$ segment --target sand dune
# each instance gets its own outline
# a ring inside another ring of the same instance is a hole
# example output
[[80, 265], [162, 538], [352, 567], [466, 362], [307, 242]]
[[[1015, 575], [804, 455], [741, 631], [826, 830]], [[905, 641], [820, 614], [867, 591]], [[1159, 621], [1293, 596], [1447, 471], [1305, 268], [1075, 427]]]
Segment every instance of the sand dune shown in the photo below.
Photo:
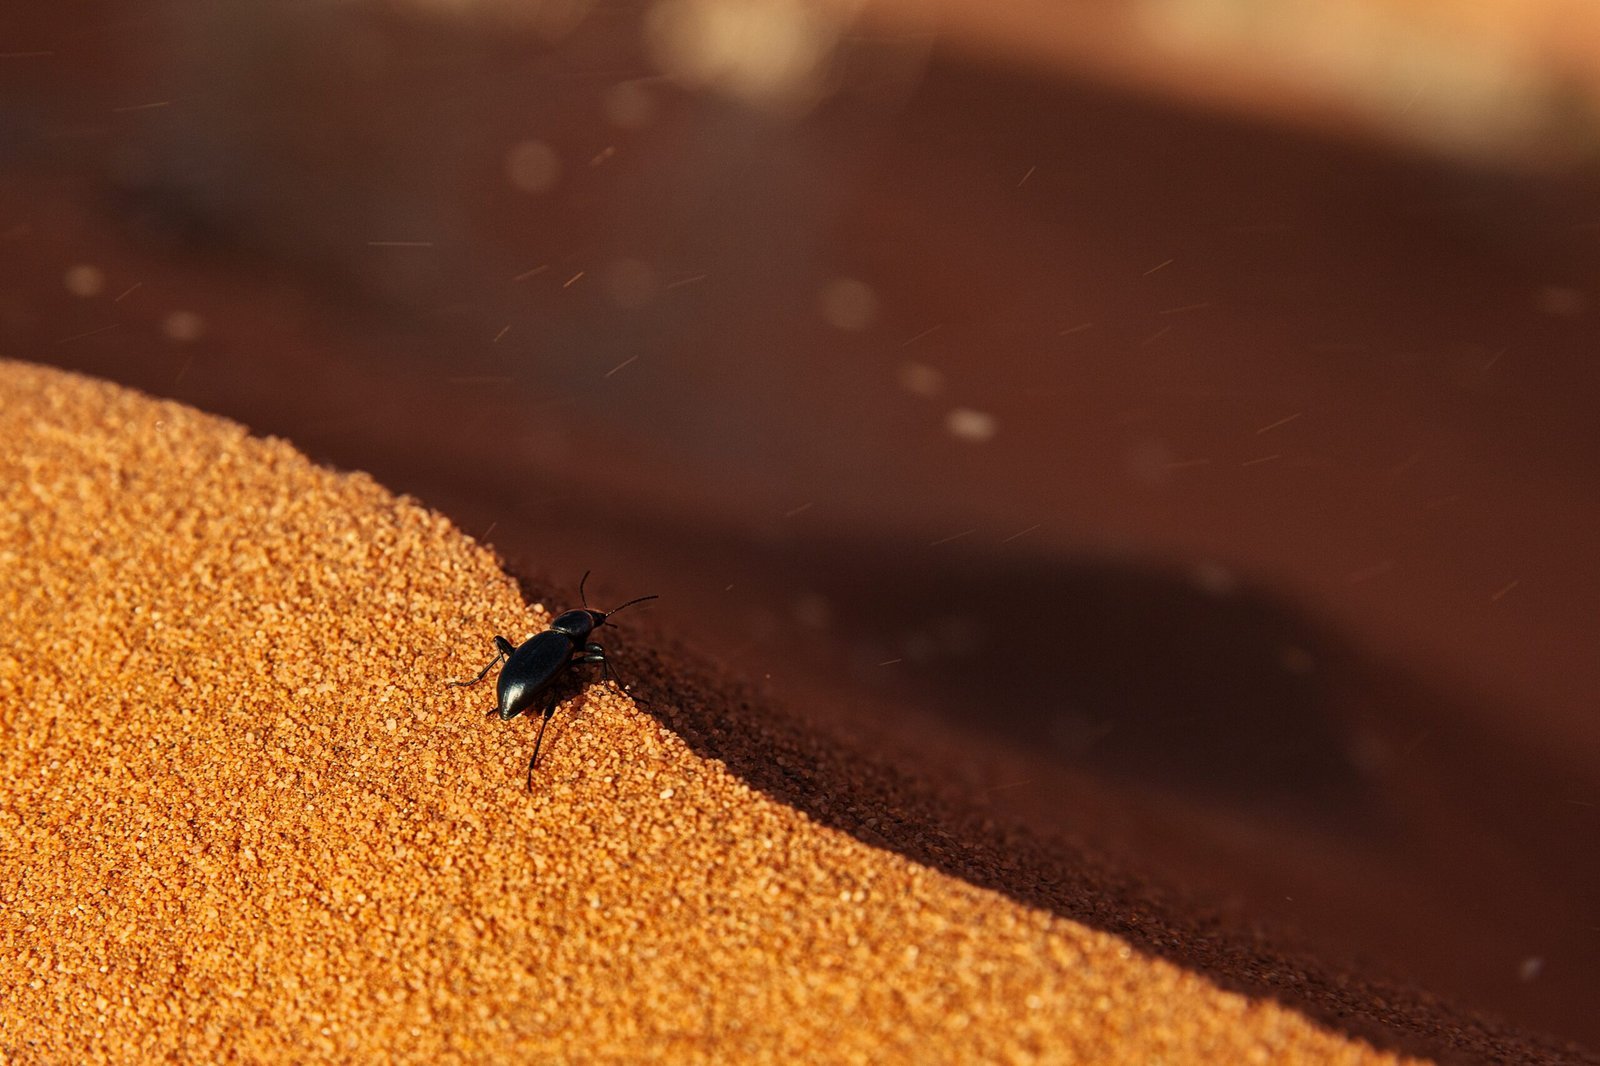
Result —
[[[640, 646], [632, 660], [658, 696], [647, 712], [619, 693], [593, 684], [555, 718], [531, 796], [523, 788], [529, 724], [484, 719], [491, 688], [445, 688], [487, 662], [495, 632], [518, 639], [549, 621], [491, 555], [438, 515], [358, 474], [338, 474], [224, 420], [89, 379], [18, 363], [0, 364], [0, 592], [9, 634], [0, 656], [0, 1062], [268, 1059], [280, 1061], [1394, 1061], [1397, 1055], [1347, 1035], [1412, 1009], [1372, 999], [1356, 975], [1312, 975], [1346, 990], [1368, 1022], [1334, 1029], [1270, 998], [1246, 996], [1113, 934], [1002, 894], [869, 841], [903, 812], [853, 810], [860, 833], [823, 824], [704, 755], [709, 721], [749, 725], [715, 732], [716, 746], [768, 744], [759, 710], [694, 679], [663, 677], [663, 656]], [[1557, 1061], [1562, 1053], [1480, 1022], [1416, 1032], [1444, 1054]], [[740, 755], [782, 766], [830, 757], [799, 742]], [[1117, 908], [1121, 897], [1086, 872], [1084, 911]]]

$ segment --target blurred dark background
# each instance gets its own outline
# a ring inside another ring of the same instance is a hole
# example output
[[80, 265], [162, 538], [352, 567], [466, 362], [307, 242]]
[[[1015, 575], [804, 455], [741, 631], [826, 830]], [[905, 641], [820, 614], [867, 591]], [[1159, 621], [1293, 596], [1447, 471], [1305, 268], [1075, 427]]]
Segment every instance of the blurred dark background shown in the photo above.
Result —
[[0, 13], [0, 355], [79, 369], [231, 417], [438, 507], [565, 607], [586, 569], [595, 603], [660, 592], [625, 628], [689, 644], [841, 742], [949, 782], [999, 821], [1120, 853], [1132, 870], [1225, 902], [1238, 915], [1517, 1022], [1595, 1043], [1600, 969], [1600, 575], [1592, 547], [1600, 520], [1600, 14], [1563, 4], [1300, 4], [1294, 17], [1227, 2], [946, 5], [937, 0], [464, 3], [112, 4], [91, 0]]

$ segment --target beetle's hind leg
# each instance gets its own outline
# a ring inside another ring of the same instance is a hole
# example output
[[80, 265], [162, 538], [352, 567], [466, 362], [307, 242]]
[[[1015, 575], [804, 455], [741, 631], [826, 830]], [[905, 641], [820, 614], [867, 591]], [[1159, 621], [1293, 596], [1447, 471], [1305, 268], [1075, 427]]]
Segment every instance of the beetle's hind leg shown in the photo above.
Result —
[[494, 641], [498, 652], [495, 658], [475, 677], [469, 681], [452, 681], [447, 684], [453, 687], [469, 687], [482, 681], [487, 674], [491, 670], [503, 660], [510, 656], [514, 649], [513, 645], [504, 636], [496, 635]]
[[528, 791], [532, 792], [532, 784], [533, 774], [537, 761], [544, 731], [552, 717], [558, 701], [557, 693], [552, 692], [547, 700], [542, 712], [541, 723], [536, 738], [535, 747], [528, 766], [527, 785]]

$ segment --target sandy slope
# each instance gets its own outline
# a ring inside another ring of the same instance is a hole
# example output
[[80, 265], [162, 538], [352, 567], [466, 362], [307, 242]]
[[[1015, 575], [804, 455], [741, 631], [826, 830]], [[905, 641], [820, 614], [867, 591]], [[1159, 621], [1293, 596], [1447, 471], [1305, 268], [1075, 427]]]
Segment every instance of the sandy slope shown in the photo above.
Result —
[[[1391, 1057], [1270, 1000], [1251, 1000], [1097, 929], [1010, 899], [820, 824], [691, 751], [670, 724], [682, 709], [663, 697], [654, 717], [597, 685], [556, 718], [532, 797], [522, 787], [530, 729], [483, 719], [492, 693], [443, 687], [487, 662], [493, 632], [519, 637], [549, 620], [485, 552], [440, 517], [362, 477], [316, 468], [283, 442], [253, 438], [237, 425], [101, 383], [23, 364], [0, 363], [0, 598], [9, 637], [0, 648], [0, 988], [0, 1062], [211, 1058], [223, 1050], [251, 1060], [503, 1059], [796, 1061], [1366, 1061]], [[717, 715], [754, 715], [732, 699]], [[867, 827], [898, 813], [858, 812]]]

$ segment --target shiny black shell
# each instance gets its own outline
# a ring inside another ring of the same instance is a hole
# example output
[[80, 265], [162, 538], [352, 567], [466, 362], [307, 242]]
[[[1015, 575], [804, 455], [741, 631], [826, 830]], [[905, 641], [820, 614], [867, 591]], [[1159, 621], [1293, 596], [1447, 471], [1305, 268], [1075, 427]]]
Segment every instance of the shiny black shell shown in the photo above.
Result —
[[506, 661], [499, 675], [497, 687], [498, 702], [497, 711], [502, 720], [509, 720], [530, 707], [546, 690], [567, 664], [577, 646], [567, 634], [553, 630], [547, 630], [534, 636], [516, 648]]

